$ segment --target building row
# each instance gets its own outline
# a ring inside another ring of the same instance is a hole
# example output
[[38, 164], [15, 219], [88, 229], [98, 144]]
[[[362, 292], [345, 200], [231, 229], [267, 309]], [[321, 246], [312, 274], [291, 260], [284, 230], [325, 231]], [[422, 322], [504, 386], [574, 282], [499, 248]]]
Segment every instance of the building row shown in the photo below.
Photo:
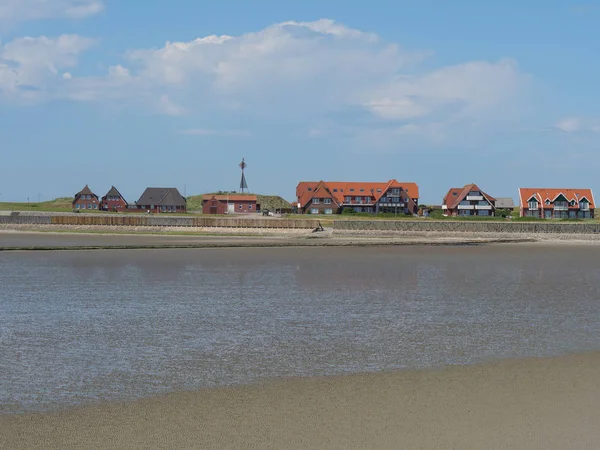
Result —
[[[388, 213], [412, 215], [422, 214], [424, 209], [419, 206], [419, 188], [416, 183], [391, 180], [387, 182], [372, 183], [350, 182], [300, 182], [296, 189], [298, 212], [304, 214], [337, 214], [347, 209], [357, 213]], [[520, 216], [527, 217], [553, 219], [578, 218], [594, 218], [595, 201], [591, 189], [555, 188], [519, 188]], [[459, 188], [451, 188], [444, 197], [441, 207], [444, 216], [495, 216], [499, 210], [511, 211], [515, 208], [511, 198], [494, 198], [475, 184], [468, 184]]]
[[[87, 185], [75, 195], [72, 204], [73, 210], [77, 211], [84, 210], [92, 210], [116, 212], [140, 212], [163, 213], [187, 213], [187, 199], [181, 195], [177, 188], [164, 188], [150, 187], [145, 190], [137, 201], [132, 204], [128, 203], [124, 197], [114, 185], [108, 192], [100, 198]], [[261, 211], [256, 195], [216, 195], [208, 194], [203, 197], [203, 213], [208, 214], [254, 213]]]
[[129, 204], [121, 194], [114, 186], [101, 198], [97, 195], [86, 185], [82, 190], [75, 195], [72, 204], [73, 210], [77, 211], [84, 210], [94, 210], [118, 212], [149, 212], [158, 213], [162, 212], [179, 213], [185, 213], [187, 210], [187, 201], [179, 192], [177, 188], [157, 188], [151, 187], [147, 188], [135, 203]]
[[[400, 182], [394, 179], [386, 182], [300, 182], [296, 189], [297, 203], [293, 205], [293, 210], [301, 214], [328, 215], [341, 213], [346, 210], [357, 213], [420, 215], [427, 211], [419, 203], [419, 186], [413, 182]], [[595, 201], [591, 189], [557, 188], [519, 188], [520, 217], [555, 219], [577, 218], [585, 219], [594, 217]], [[94, 210], [122, 212], [187, 213], [187, 199], [175, 188], [148, 187], [136, 202], [130, 205], [114, 186], [100, 199], [87, 185], [73, 197], [73, 210]], [[451, 188], [443, 198], [441, 209], [445, 216], [496, 216], [500, 210], [505, 214], [515, 209], [511, 198], [495, 198], [475, 184], [468, 184], [459, 188]], [[202, 209], [204, 214], [250, 214], [262, 211], [257, 196], [233, 194], [218, 195], [208, 194], [203, 197]]]

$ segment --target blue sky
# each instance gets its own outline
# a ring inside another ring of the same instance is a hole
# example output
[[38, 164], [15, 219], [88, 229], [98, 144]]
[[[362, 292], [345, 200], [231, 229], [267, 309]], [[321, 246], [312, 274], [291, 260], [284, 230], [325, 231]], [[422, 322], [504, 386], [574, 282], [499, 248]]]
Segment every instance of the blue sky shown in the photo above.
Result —
[[600, 60], [600, 2], [538, 1], [519, 2], [443, 1], [235, 1], [148, 0], [144, 2], [104, 0], [0, 0], [0, 202], [73, 195], [86, 184], [102, 196], [114, 183], [130, 202], [136, 200], [146, 186], [175, 186], [189, 195], [218, 190], [235, 190], [239, 187], [239, 161], [245, 156], [250, 190], [292, 199], [299, 180], [415, 181], [420, 185], [422, 203], [439, 203], [448, 188], [474, 182], [493, 196], [517, 198], [518, 186], [596, 187], [600, 142]]

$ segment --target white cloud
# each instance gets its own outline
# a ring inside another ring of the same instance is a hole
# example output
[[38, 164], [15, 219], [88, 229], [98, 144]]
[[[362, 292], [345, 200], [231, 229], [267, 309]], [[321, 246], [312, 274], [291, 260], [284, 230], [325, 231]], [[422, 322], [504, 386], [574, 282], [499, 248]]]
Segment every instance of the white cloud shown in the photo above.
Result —
[[[125, 55], [120, 65], [111, 67], [107, 74], [93, 77], [78, 77], [73, 69], [55, 88], [50, 98], [60, 96], [79, 101], [115, 101], [172, 115], [207, 113], [218, 115], [250, 115], [256, 120], [287, 121], [312, 130], [310, 136], [317, 137], [327, 133], [320, 132], [324, 117], [334, 125], [347, 119], [398, 123], [399, 135], [425, 133], [433, 123], [437, 129], [444, 123], [483, 121], [511, 117], [519, 108], [529, 80], [512, 60], [488, 61], [471, 61], [431, 70], [419, 70], [419, 64], [431, 51], [408, 50], [395, 43], [387, 42], [374, 34], [353, 29], [329, 20], [319, 20], [314, 22], [285, 22], [268, 27], [260, 31], [236, 36], [206, 36], [186, 42], [168, 42], [160, 48], [133, 50]], [[74, 67], [78, 53], [91, 45], [89, 40], [77, 41], [70, 53], [44, 52], [26, 48], [22, 39], [6, 44], [5, 51], [10, 53], [13, 63], [26, 67], [32, 79], [37, 76], [46, 81], [61, 69]], [[41, 49], [48, 38], [36, 38], [36, 49]], [[44, 83], [38, 82], [37, 87], [44, 89]]]
[[41, 93], [52, 88], [60, 79], [69, 79], [70, 73], [61, 74], [61, 69], [76, 67], [78, 60], [78, 56], [94, 44], [94, 40], [76, 35], [63, 35], [57, 38], [49, 38], [44, 36], [36, 38], [26, 37], [16, 39], [0, 47], [0, 91], [5, 94], [10, 93], [17, 95], [25, 90], [31, 97], [31, 92], [36, 91]]
[[556, 128], [561, 131], [567, 133], [586, 132], [600, 132], [600, 120], [593, 119], [589, 119], [578, 117], [567, 117], [558, 121], [554, 126]]
[[88, 17], [101, 12], [104, 8], [103, 2], [98, 0], [0, 0], [0, 21], [9, 22], [18, 22], [51, 18], [61, 18], [78, 19]]

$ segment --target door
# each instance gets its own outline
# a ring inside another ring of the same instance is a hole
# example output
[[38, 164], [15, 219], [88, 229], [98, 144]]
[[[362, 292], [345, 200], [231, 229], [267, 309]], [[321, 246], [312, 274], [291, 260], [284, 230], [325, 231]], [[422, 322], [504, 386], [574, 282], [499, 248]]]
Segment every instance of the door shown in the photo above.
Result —
[[231, 214], [235, 213], [235, 204], [233, 203], [231, 203], [227, 205], [227, 210], [228, 214]]

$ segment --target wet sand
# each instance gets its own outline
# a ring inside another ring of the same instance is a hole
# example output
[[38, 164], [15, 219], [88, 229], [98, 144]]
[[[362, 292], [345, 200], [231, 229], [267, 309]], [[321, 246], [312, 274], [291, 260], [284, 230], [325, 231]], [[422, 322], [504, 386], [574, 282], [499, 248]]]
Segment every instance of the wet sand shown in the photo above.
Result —
[[600, 352], [552, 358], [513, 360], [470, 366], [456, 366], [438, 370], [412, 371], [351, 375], [338, 377], [279, 380], [259, 385], [184, 392], [127, 403], [108, 403], [59, 412], [18, 415], [0, 415], [0, 448], [17, 450], [24, 449], [249, 449], [400, 449], [597, 449], [600, 441]]
[[168, 234], [169, 230], [153, 234], [137, 232], [125, 233], [100, 233], [41, 231], [25, 231], [0, 228], [0, 250], [31, 250], [120, 249], [155, 248], [208, 248], [231, 247], [287, 247], [310, 246], [363, 246], [386, 245], [458, 245], [523, 242], [533, 242], [537, 240], [529, 236], [493, 235], [477, 235], [461, 233], [447, 234], [440, 233], [385, 235], [367, 235], [335, 234], [330, 230], [314, 233], [310, 231], [302, 230], [259, 230], [258, 234], [251, 234], [253, 230], [243, 229], [220, 230], [211, 234], [202, 229], [196, 236], [189, 230], [187, 235]]

